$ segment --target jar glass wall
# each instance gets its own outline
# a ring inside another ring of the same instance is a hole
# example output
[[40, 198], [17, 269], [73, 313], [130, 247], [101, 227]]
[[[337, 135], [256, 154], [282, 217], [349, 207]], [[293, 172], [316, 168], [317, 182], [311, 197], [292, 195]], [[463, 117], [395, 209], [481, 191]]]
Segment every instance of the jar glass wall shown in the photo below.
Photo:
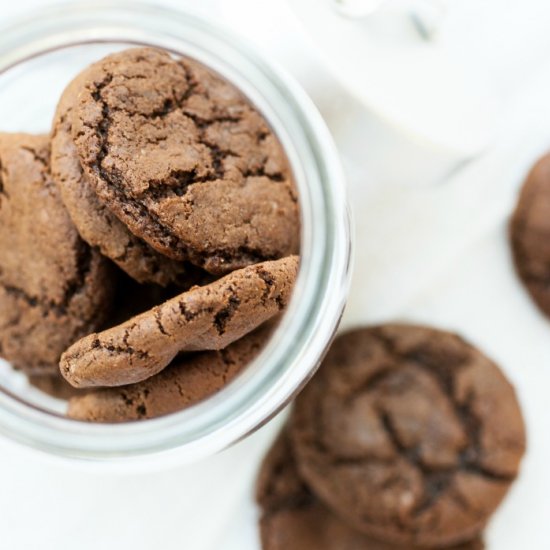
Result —
[[333, 143], [321, 117], [299, 86], [236, 37], [193, 15], [145, 5], [91, 2], [52, 7], [0, 30], [0, 111], [3, 131], [47, 132], [59, 94], [71, 78], [88, 64], [115, 50], [138, 44], [166, 48], [175, 54], [193, 57], [216, 70], [239, 87], [264, 115], [279, 138], [289, 159], [300, 194], [302, 221], [301, 267], [291, 303], [273, 337], [259, 357], [233, 382], [217, 394], [186, 410], [156, 419], [112, 425], [85, 423], [64, 418], [54, 401], [43, 398], [5, 365], [0, 372], [0, 434], [47, 452], [66, 457], [107, 462], [149, 461], [153, 459], [175, 460], [180, 463], [214, 453], [242, 438], [264, 423], [286, 404], [312, 376], [335, 331], [345, 303], [350, 269], [350, 224], [342, 172]]

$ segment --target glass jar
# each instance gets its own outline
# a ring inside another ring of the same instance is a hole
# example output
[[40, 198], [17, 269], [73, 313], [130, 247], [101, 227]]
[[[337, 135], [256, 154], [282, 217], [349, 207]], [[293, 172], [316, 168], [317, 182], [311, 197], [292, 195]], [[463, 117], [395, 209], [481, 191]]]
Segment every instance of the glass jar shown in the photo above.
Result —
[[263, 352], [237, 379], [217, 394], [186, 410], [156, 419], [120, 424], [92, 424], [66, 419], [49, 401], [37, 398], [38, 393], [7, 367], [2, 370], [2, 390], [0, 394], [0, 432], [5, 436], [39, 450], [63, 457], [128, 465], [133, 462], [174, 461], [179, 464], [215, 453], [244, 437], [266, 422], [294, 396], [314, 373], [337, 327], [346, 299], [350, 266], [350, 223], [342, 171], [334, 145], [321, 117], [309, 99], [295, 82], [234, 35], [190, 14], [146, 5], [92, 2], [52, 7], [14, 23], [0, 32], [0, 111], [3, 131], [48, 132], [57, 99], [67, 82], [86, 65], [112, 51], [137, 44], [161, 47], [175, 53], [193, 57], [213, 68], [238, 86], [265, 116], [283, 144], [292, 167], [301, 198], [302, 230], [301, 266], [293, 297], [283, 320]]

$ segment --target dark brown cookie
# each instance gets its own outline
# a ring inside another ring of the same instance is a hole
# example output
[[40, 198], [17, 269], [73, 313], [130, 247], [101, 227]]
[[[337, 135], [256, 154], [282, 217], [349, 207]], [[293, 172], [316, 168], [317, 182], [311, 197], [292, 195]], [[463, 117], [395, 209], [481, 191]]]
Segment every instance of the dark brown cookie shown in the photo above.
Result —
[[535, 302], [546, 315], [550, 316], [550, 153], [540, 159], [532, 169], [523, 186], [510, 226], [510, 240], [516, 268], [518, 273]]
[[218, 275], [254, 263], [283, 257], [297, 252], [299, 239], [299, 211], [295, 189], [286, 158], [279, 143], [263, 118], [234, 86], [197, 63], [189, 60], [176, 61], [165, 52], [148, 48], [128, 50], [108, 56], [87, 70], [71, 117], [73, 138], [84, 172], [100, 200], [128, 226], [131, 231], [159, 251], [177, 260], [188, 260]]
[[151, 282], [164, 286], [170, 283], [177, 283], [185, 287], [188, 276], [185, 263], [173, 260], [157, 252], [142, 240], [132, 234], [124, 224], [107, 208], [100, 202], [84, 175], [71, 134], [71, 115], [84, 75], [80, 75], [66, 88], [59, 102], [52, 129], [51, 150], [52, 177], [59, 188], [62, 199], [74, 223], [82, 238], [93, 247], [97, 247], [103, 255], [111, 259], [125, 272], [140, 283]]
[[49, 142], [47, 136], [33, 136], [21, 134], [0, 134], [0, 355], [7, 359], [16, 367], [35, 374], [57, 371], [57, 365], [62, 352], [76, 340], [98, 328], [105, 318], [111, 294], [111, 272], [105, 260], [81, 240], [64, 207], [49, 172]]
[[68, 416], [73, 419], [100, 422], [120, 422], [157, 417], [184, 409], [216, 393], [231, 381], [248, 364], [256, 357], [270, 337], [272, 330], [272, 323], [267, 323], [221, 351], [209, 351], [184, 354], [175, 359], [171, 365], [158, 374], [142, 382], [133, 385], [114, 388], [106, 388], [91, 390], [85, 395], [73, 397], [69, 403]]
[[183, 351], [192, 351], [222, 349], [280, 312], [288, 303], [298, 268], [298, 256], [293, 256], [279, 260], [261, 263], [238, 270], [208, 285], [194, 288], [120, 325], [97, 334], [92, 334], [77, 342], [63, 354], [60, 365], [63, 376], [75, 387], [104, 386], [118, 386], [138, 382], [154, 375], [170, 364], [176, 355]]
[[[266, 457], [260, 471], [257, 488], [257, 500], [261, 507], [260, 533], [263, 550], [420, 550], [410, 545], [395, 545], [378, 541], [354, 529], [333, 513], [314, 495], [301, 478], [296, 465], [288, 435], [285, 430], [278, 438]], [[452, 547], [448, 550], [483, 550], [484, 544], [478, 537], [476, 540]]]
[[297, 399], [291, 421], [291, 437], [300, 473], [315, 493], [333, 510], [362, 532], [388, 542], [433, 547], [455, 544], [472, 538], [480, 532], [516, 477], [520, 460], [525, 451], [525, 434], [521, 412], [513, 389], [496, 365], [477, 350], [453, 334], [421, 327], [402, 325], [389, 325], [370, 329], [358, 329], [339, 337], [330, 350], [318, 374]]

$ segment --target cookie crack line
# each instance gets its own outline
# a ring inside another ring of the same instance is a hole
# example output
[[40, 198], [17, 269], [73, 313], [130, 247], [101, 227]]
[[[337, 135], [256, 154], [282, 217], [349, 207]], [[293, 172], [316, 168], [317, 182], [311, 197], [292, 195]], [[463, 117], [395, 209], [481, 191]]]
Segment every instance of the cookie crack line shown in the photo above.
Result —
[[[4, 183], [4, 176], [3, 174], [4, 170], [2, 160], [0, 157], [0, 195], [2, 195], [7, 199], [9, 199], [9, 195], [5, 188]], [[2, 205], [1, 197], [0, 198], [0, 209]]]
[[389, 414], [385, 412], [379, 412], [379, 418], [395, 449], [421, 472], [423, 477], [424, 495], [421, 501], [417, 503], [412, 512], [412, 516], [418, 516], [424, 511], [430, 508], [448, 488], [452, 482], [452, 478], [455, 472], [455, 468], [434, 469], [430, 468], [423, 463], [419, 456], [418, 449], [414, 448], [409, 448], [402, 444]]
[[[213, 143], [206, 139], [205, 134], [205, 130], [214, 124], [219, 123], [231, 123], [236, 124], [242, 121], [242, 117], [230, 116], [215, 116], [210, 119], [206, 119], [187, 111], [183, 108], [182, 110], [183, 114], [191, 119], [195, 124], [200, 133], [199, 142], [209, 149], [215, 171], [219, 179], [225, 178], [225, 171], [220, 160], [228, 156], [241, 157], [238, 154], [230, 150], [222, 150], [218, 145]], [[269, 159], [265, 156], [262, 160], [262, 165], [254, 169], [239, 170], [244, 179], [252, 177], [264, 177], [274, 182], [282, 182], [286, 180], [284, 174], [280, 172], [270, 173], [266, 171], [266, 165]], [[265, 131], [260, 129], [255, 133], [256, 141], [259, 145], [266, 135]], [[297, 202], [297, 199], [291, 195], [292, 202]]]
[[[365, 458], [344, 458], [335, 456], [334, 454], [323, 441], [321, 436], [324, 431], [322, 424], [322, 414], [318, 411], [314, 416], [313, 423], [314, 437], [309, 441], [316, 449], [322, 455], [330, 457], [330, 463], [336, 467], [341, 466], [345, 467], [350, 466], [364, 466], [365, 462]], [[363, 520], [371, 524], [376, 522], [373, 516], [366, 514], [363, 510], [362, 517]], [[393, 460], [376, 459], [372, 457], [368, 459], [371, 463], [375, 462], [387, 464], [391, 464]], [[399, 517], [395, 517], [393, 518], [399, 522], [401, 521]], [[324, 391], [324, 384], [322, 389]]]
[[103, 169], [102, 165], [103, 161], [109, 153], [108, 148], [108, 137], [110, 125], [112, 124], [112, 120], [109, 106], [102, 96], [101, 91], [113, 81], [113, 74], [108, 74], [100, 83], [96, 83], [94, 91], [91, 94], [92, 99], [101, 106], [101, 113], [102, 117], [96, 128], [96, 132], [100, 148], [97, 157], [97, 161], [94, 163], [96, 168], [102, 177], [108, 177], [107, 171]]
[[169, 334], [164, 327], [163, 323], [161, 318], [162, 312], [159, 308], [155, 311], [154, 318], [155, 316], [155, 321], [159, 330], [159, 332], [165, 336], [170, 336]]
[[133, 346], [129, 345], [121, 346], [116, 346], [111, 343], [103, 343], [98, 339], [96, 338], [92, 345], [92, 349], [101, 349], [113, 354], [135, 355], [142, 359], [148, 359], [151, 355], [145, 350], [141, 350], [137, 349]]
[[[482, 453], [481, 442], [481, 423], [473, 412], [470, 404], [473, 399], [472, 392], [467, 396], [464, 403], [459, 403], [456, 399], [454, 391], [454, 378], [452, 374], [447, 376], [439, 370], [432, 367], [423, 360], [421, 350], [414, 350], [409, 353], [403, 354], [396, 349], [391, 339], [385, 336], [378, 331], [376, 335], [379, 340], [385, 347], [388, 353], [402, 362], [412, 361], [431, 377], [438, 385], [453, 407], [454, 413], [461, 423], [464, 433], [468, 434], [468, 444], [458, 456], [458, 464], [452, 468], [455, 472], [460, 471], [471, 473], [496, 481], [509, 483], [516, 477], [495, 472], [481, 466], [476, 462]], [[453, 367], [457, 369], [464, 368], [468, 365], [468, 356], [460, 363]], [[391, 371], [386, 374], [391, 376]]]
[[66, 315], [70, 306], [72, 300], [76, 294], [78, 294], [85, 284], [85, 280], [91, 269], [92, 255], [91, 249], [81, 242], [83, 251], [79, 252], [79, 259], [77, 259], [77, 272], [74, 278], [68, 284], [63, 297], [62, 301], [58, 303], [52, 300], [44, 300], [30, 295], [22, 289], [5, 283], [0, 280], [0, 285], [7, 294], [11, 295], [17, 299], [24, 301], [29, 307], [38, 308], [45, 313], [52, 312], [59, 317]]
[[227, 325], [237, 311], [241, 303], [241, 301], [237, 293], [232, 286], [230, 289], [230, 295], [227, 304], [216, 313], [214, 317], [213, 323], [217, 331], [220, 336], [224, 334]]
[[221, 179], [215, 174], [208, 174], [204, 176], [198, 176], [196, 168], [191, 170], [171, 170], [167, 178], [170, 181], [166, 182], [155, 180], [149, 180], [150, 187], [135, 197], [138, 198], [143, 198], [146, 196], [154, 199], [171, 197], [175, 195], [181, 198], [185, 196], [190, 186], [198, 183], [213, 182]]
[[136, 415], [138, 419], [144, 419], [147, 415], [147, 407], [146, 402], [147, 394], [144, 392], [144, 395], [139, 394], [134, 397], [130, 397], [126, 391], [122, 387], [119, 391], [120, 396], [126, 406], [135, 410]]
[[35, 148], [28, 146], [21, 146], [21, 149], [28, 152], [32, 155], [34, 160], [38, 163], [42, 165], [43, 169], [43, 173], [44, 172], [49, 170], [49, 164], [48, 159], [44, 158], [43, 156], [39, 155]]
[[[28, 146], [21, 145], [20, 149], [29, 153], [32, 155], [34, 161], [41, 165], [41, 171], [43, 175], [48, 174], [49, 172], [49, 166], [48, 159], [39, 154], [35, 148]], [[0, 159], [0, 195], [3, 195], [7, 199], [11, 198], [9, 194], [5, 188], [4, 181], [4, 168], [1, 157]], [[43, 178], [45, 187], [49, 187], [52, 183], [49, 178], [44, 176]], [[0, 209], [1, 207], [1, 199], [0, 201]]]

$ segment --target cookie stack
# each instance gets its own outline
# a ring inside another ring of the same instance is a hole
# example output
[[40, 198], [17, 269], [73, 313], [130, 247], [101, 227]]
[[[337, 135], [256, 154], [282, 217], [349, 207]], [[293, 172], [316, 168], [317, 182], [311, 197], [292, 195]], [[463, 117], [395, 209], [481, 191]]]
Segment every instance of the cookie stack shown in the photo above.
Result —
[[181, 409], [219, 390], [255, 356], [271, 333], [272, 321], [287, 306], [297, 272], [300, 230], [298, 196], [284, 151], [265, 120], [236, 87], [194, 60], [172, 58], [167, 52], [141, 47], [112, 54], [84, 70], [68, 85], [59, 102], [50, 136], [0, 133], [0, 354], [40, 387], [66, 395], [68, 386], [59, 383], [59, 372], [73, 388], [68, 415], [79, 419], [110, 422], [153, 417]]
[[428, 548], [480, 549], [482, 531], [515, 479], [525, 448], [525, 428], [514, 390], [497, 366], [479, 351], [455, 335], [431, 329], [405, 325], [388, 325], [349, 332], [337, 338], [317, 375], [297, 399], [289, 423], [265, 459], [258, 481], [257, 498], [262, 510], [260, 530], [264, 550], [360, 550], [409, 550]]

